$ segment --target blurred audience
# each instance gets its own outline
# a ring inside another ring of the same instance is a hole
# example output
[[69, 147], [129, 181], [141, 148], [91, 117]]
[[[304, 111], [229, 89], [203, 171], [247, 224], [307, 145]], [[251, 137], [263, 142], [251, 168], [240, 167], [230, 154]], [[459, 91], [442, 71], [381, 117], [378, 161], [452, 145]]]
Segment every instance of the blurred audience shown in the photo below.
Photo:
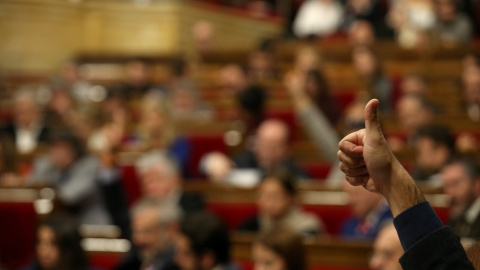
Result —
[[252, 257], [254, 264], [254, 270], [283, 270], [287, 269], [306, 270], [308, 269], [307, 265], [306, 254], [302, 241], [302, 238], [296, 234], [284, 228], [277, 228], [273, 230], [263, 233], [254, 241], [252, 248]]
[[433, 4], [431, 0], [396, 0], [392, 2], [388, 17], [388, 23], [396, 31], [396, 39], [401, 46], [407, 48], [422, 48], [428, 44], [424, 44], [428, 38], [428, 33], [433, 28], [436, 19], [433, 8]]
[[418, 95], [403, 95], [400, 99], [397, 104], [397, 111], [396, 111], [400, 126], [407, 136], [407, 141], [410, 142], [417, 131], [422, 127], [433, 123], [436, 114], [434, 105], [427, 100], [423, 97]]
[[415, 168], [411, 176], [417, 181], [426, 181], [430, 184], [436, 186], [441, 186], [440, 171], [444, 165], [448, 162], [448, 160], [455, 156], [455, 140], [449, 129], [442, 126], [434, 125], [428, 125], [419, 129], [415, 136], [414, 142], [416, 155]]
[[124, 82], [116, 87], [122, 96], [128, 100], [132, 100], [141, 98], [145, 94], [150, 91], [155, 87], [153, 83], [153, 68], [151, 63], [144, 59], [133, 59], [129, 61], [125, 64], [125, 73]]
[[309, 178], [307, 174], [295, 164], [290, 155], [289, 145], [291, 136], [289, 128], [284, 122], [277, 120], [265, 120], [258, 128], [255, 136], [253, 149], [244, 152], [233, 158], [234, 162], [239, 169], [254, 169], [259, 171], [261, 175], [266, 175], [278, 169], [286, 170], [297, 178], [304, 179], [308, 179]]
[[233, 97], [245, 89], [250, 85], [250, 81], [248, 77], [248, 73], [246, 68], [238, 64], [230, 63], [221, 68], [218, 75], [218, 83], [222, 89], [222, 95], [226, 97]]
[[389, 224], [381, 228], [375, 240], [373, 247], [374, 251], [370, 260], [370, 268], [374, 270], [403, 270], [399, 262], [400, 257], [404, 254], [404, 251], [399, 238], [396, 230], [393, 224]]
[[462, 75], [463, 97], [463, 107], [466, 111], [468, 116], [472, 121], [479, 122], [480, 120], [480, 68], [478, 64], [469, 64], [464, 70]]
[[149, 198], [140, 201], [135, 204], [131, 211], [132, 221], [131, 225], [133, 234], [132, 241], [134, 247], [114, 270], [138, 270], [142, 269], [163, 270], [174, 270], [179, 269], [174, 260], [174, 242], [178, 234], [179, 221], [182, 214], [180, 209], [173, 204]]
[[343, 9], [338, 0], [308, 0], [303, 2], [297, 14], [293, 25], [293, 29], [296, 36], [300, 38], [323, 36], [327, 36], [335, 33], [342, 23], [343, 17]]
[[304, 236], [322, 234], [324, 231], [322, 222], [313, 215], [306, 213], [300, 209], [296, 202], [296, 192], [294, 179], [287, 174], [279, 172], [265, 176], [259, 187], [259, 194], [257, 204], [259, 215], [247, 221], [238, 229], [242, 231], [263, 232], [267, 232], [280, 227], [285, 228], [293, 232]]
[[94, 269], [89, 266], [89, 262], [86, 253], [81, 246], [81, 238], [78, 225], [75, 221], [74, 217], [61, 214], [57, 214], [53, 216], [48, 217], [39, 224], [36, 234], [36, 258], [34, 263], [22, 270], [53, 270], [64, 269], [81, 270]]
[[231, 262], [230, 249], [231, 243], [229, 233], [223, 222], [217, 217], [207, 212], [197, 212], [184, 217], [180, 223], [179, 229], [179, 233], [176, 239], [175, 260], [181, 270], [239, 270], [238, 266]]
[[361, 20], [368, 21], [374, 28], [375, 36], [382, 38], [392, 37], [392, 32], [390, 28], [386, 24], [386, 17], [387, 11], [383, 5], [382, 1], [372, 0], [340, 0], [344, 3], [345, 11], [343, 23], [343, 29], [349, 29], [357, 20]]
[[477, 240], [480, 239], [480, 170], [475, 161], [463, 158], [457, 158], [446, 164], [441, 171], [442, 180], [444, 191], [450, 198], [450, 220], [449, 224], [460, 237], [472, 238]]
[[352, 238], [374, 239], [379, 232], [380, 228], [392, 220], [392, 215], [387, 203], [380, 194], [371, 193], [361, 186], [352, 186], [346, 182], [344, 182], [343, 189], [346, 193], [353, 215], [353, 216], [346, 221], [342, 226], [341, 235], [345, 237]]
[[15, 144], [17, 152], [22, 155], [34, 153], [39, 145], [46, 142], [51, 131], [44, 118], [44, 111], [41, 105], [37, 102], [35, 90], [30, 89], [19, 89], [15, 94], [13, 101], [13, 120], [0, 127], [0, 133], [4, 136], [9, 137]]
[[433, 0], [434, 4], [436, 16], [436, 22], [434, 28], [434, 33], [436, 37], [443, 45], [448, 46], [467, 43], [471, 40], [473, 30], [470, 22], [468, 18], [463, 14], [459, 11], [455, 0]]
[[352, 49], [352, 59], [354, 67], [361, 80], [362, 83], [372, 96], [380, 100], [380, 112], [388, 112], [392, 111], [393, 105], [393, 86], [390, 78], [383, 72], [381, 62], [378, 55], [371, 48], [364, 46], [358, 46]]
[[365, 20], [357, 20], [352, 24], [348, 30], [350, 44], [354, 47], [357, 46], [373, 46], [375, 43], [376, 38], [375, 36], [374, 29], [371, 23]]
[[409, 95], [416, 95], [425, 98], [428, 96], [428, 85], [427, 81], [425, 77], [417, 73], [409, 73], [404, 75], [401, 81], [400, 86], [400, 91], [402, 96]]
[[137, 133], [131, 138], [129, 143], [131, 148], [140, 151], [164, 152], [177, 162], [181, 170], [182, 174], [186, 175], [186, 169], [190, 156], [191, 147], [186, 138], [177, 135], [174, 125], [172, 111], [165, 97], [157, 93], [150, 93], [143, 97], [141, 109], [141, 118], [137, 128]]
[[106, 207], [102, 192], [97, 180], [99, 163], [97, 159], [91, 156], [86, 153], [82, 142], [75, 136], [67, 132], [61, 132], [52, 135], [49, 141], [49, 150], [47, 155], [36, 158], [31, 179], [27, 184], [35, 186], [42, 185], [50, 185], [56, 188], [58, 192], [58, 197], [67, 210], [78, 218], [81, 224], [113, 224]]
[[178, 206], [183, 212], [188, 213], [197, 211], [203, 209], [204, 205], [202, 198], [195, 194], [187, 193], [182, 190], [182, 179], [178, 167], [173, 160], [160, 153], [156, 153], [140, 157], [136, 164], [136, 169], [140, 179], [140, 186], [143, 197], [165, 201]]
[[170, 102], [171, 106], [170, 113], [172, 117], [175, 122], [188, 121], [205, 121], [209, 120], [213, 118], [213, 111], [205, 105], [203, 101], [200, 96], [199, 90], [193, 84], [184, 81], [173, 85], [170, 91]]

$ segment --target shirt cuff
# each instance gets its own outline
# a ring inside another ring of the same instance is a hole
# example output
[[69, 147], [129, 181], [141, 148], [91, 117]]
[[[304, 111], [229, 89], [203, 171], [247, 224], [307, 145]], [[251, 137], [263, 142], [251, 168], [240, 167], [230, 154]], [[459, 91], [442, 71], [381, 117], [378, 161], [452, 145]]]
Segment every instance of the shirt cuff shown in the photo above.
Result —
[[398, 215], [398, 216], [394, 218], [394, 224], [404, 251], [406, 251], [419, 241], [430, 234], [443, 227], [443, 224], [427, 200], [411, 207]]

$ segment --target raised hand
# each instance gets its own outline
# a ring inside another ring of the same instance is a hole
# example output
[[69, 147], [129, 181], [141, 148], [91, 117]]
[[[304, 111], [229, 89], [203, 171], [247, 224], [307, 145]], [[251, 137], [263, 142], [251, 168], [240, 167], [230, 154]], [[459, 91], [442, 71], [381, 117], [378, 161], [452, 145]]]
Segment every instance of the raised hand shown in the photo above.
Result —
[[[375, 192], [384, 195], [390, 205], [393, 215], [397, 214], [406, 209], [405, 208], [424, 200], [423, 196], [420, 191], [411, 178], [392, 153], [383, 135], [377, 115], [379, 100], [373, 99], [366, 105], [365, 112], [365, 124], [366, 128], [350, 134], [345, 137], [339, 144], [339, 150], [337, 154], [340, 161], [340, 168], [346, 175], [346, 180], [351, 184], [356, 186], [361, 185], [371, 192]], [[400, 198], [405, 195], [407, 198]]]

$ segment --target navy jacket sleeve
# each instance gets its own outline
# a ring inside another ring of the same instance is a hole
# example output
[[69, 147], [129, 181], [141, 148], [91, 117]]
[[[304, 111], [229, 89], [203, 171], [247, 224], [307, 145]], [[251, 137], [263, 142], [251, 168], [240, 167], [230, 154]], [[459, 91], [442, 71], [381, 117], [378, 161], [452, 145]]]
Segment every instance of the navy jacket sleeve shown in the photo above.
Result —
[[406, 252], [400, 259], [403, 270], [445, 270], [449, 269], [464, 270], [474, 270], [473, 266], [468, 259], [458, 237], [451, 228], [444, 226], [428, 202], [422, 202], [404, 211], [393, 220], [403, 247]]

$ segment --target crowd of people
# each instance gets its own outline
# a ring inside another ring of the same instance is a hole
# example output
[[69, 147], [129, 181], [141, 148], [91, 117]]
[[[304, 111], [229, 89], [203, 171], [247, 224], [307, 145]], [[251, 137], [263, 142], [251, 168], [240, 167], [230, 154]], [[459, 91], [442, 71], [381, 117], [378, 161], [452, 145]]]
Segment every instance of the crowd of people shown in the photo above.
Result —
[[[283, 6], [280, 1], [222, 1], [231, 5], [246, 5], [257, 12], [276, 13], [291, 17], [290, 33], [299, 38], [323, 38], [339, 32], [347, 33], [350, 38], [352, 68], [360, 85], [352, 101], [342, 108], [326, 71], [324, 56], [312, 43], [297, 50], [287, 71], [280, 67], [281, 58], [272, 51], [272, 41], [266, 42], [250, 53], [244, 63], [230, 62], [216, 69], [214, 81], [216, 94], [229, 105], [221, 111], [205, 97], [201, 79], [206, 65], [200, 58], [211, 47], [199, 45], [196, 57], [174, 59], [159, 82], [155, 63], [149, 59], [133, 58], [124, 63], [124, 76], [114, 83], [103, 85], [87, 80], [80, 62], [72, 61], [64, 63], [56, 74], [39, 85], [22, 85], [1, 94], [8, 98], [8, 109], [3, 109], [0, 130], [0, 187], [54, 187], [62, 210], [40, 222], [37, 228], [36, 260], [24, 269], [92, 269], [80, 244], [79, 225], [117, 225], [123, 238], [131, 240], [133, 247], [115, 269], [138, 269], [229, 270], [240, 269], [231, 256], [231, 233], [221, 219], [209, 211], [202, 195], [186, 192], [183, 184], [200, 176], [213, 185], [230, 185], [254, 188], [257, 192], [257, 214], [244, 221], [236, 230], [257, 235], [252, 247], [252, 259], [256, 269], [308, 269], [303, 240], [327, 235], [324, 220], [304, 210], [299, 203], [297, 185], [314, 180], [295, 154], [291, 144], [303, 138], [314, 147], [308, 150], [329, 163], [331, 169], [323, 180], [330, 186], [344, 190], [353, 215], [339, 229], [341, 237], [374, 241], [374, 251], [369, 263], [372, 269], [402, 269], [398, 259], [414, 244], [405, 245], [397, 226], [397, 216], [387, 195], [370, 193], [371, 187], [354, 185], [347, 177], [368, 180], [372, 173], [362, 158], [351, 159], [348, 152], [338, 148], [341, 138], [365, 127], [365, 107], [371, 98], [378, 99], [379, 113], [396, 118], [402, 134], [385, 132], [385, 144], [395, 153], [411, 148], [416, 153], [408, 172], [418, 183], [442, 189], [450, 200], [449, 211], [450, 225], [459, 237], [480, 240], [480, 169], [474, 157], [480, 148], [475, 133], [456, 134], [457, 130], [438, 124], [438, 119], [456, 114], [476, 124], [480, 121], [480, 57], [468, 53], [457, 62], [461, 67], [458, 86], [462, 102], [447, 108], [435, 103], [436, 90], [427, 75], [415, 72], [403, 74], [398, 83], [384, 68], [381, 57], [374, 47], [378, 39], [395, 38], [401, 46], [423, 48], [437, 41], [448, 46], [468, 43], [479, 31], [479, 1], [427, 0], [392, 1], [308, 0], [299, 5], [295, 16], [282, 13], [295, 11], [295, 1]], [[232, 123], [224, 139], [231, 148], [228, 152], [207, 151], [192, 170], [192, 153], [195, 147], [182, 130], [186, 126], [217, 121]], [[281, 119], [269, 117], [268, 106], [276, 92], [268, 87], [272, 81], [280, 82], [296, 120], [296, 128]], [[122, 155], [135, 154], [134, 165], [141, 197], [133, 204], [129, 201], [122, 166]], [[193, 31], [205, 45], [212, 25], [207, 22], [199, 22]], [[473, 248], [468, 254], [473, 258], [478, 257]]]

